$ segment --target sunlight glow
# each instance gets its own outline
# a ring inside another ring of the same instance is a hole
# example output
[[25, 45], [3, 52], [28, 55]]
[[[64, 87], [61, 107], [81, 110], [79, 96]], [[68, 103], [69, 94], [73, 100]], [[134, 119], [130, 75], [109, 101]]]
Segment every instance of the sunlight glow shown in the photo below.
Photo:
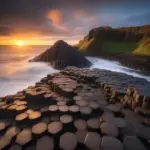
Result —
[[20, 47], [24, 46], [24, 42], [19, 40], [19, 41], [16, 42], [16, 45]]

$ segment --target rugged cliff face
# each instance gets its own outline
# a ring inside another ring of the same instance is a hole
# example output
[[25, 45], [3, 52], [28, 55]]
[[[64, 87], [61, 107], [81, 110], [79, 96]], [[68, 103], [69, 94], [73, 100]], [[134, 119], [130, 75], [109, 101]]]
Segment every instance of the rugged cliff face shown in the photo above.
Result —
[[61, 40], [59, 40], [50, 48], [43, 53], [36, 57], [32, 60], [30, 61], [35, 61], [50, 62], [53, 67], [57, 69], [62, 69], [68, 66], [85, 67], [89, 67], [91, 64], [84, 56], [73, 47], [68, 44], [65, 42]]
[[149, 55], [150, 53], [150, 25], [145, 25], [147, 26], [131, 27], [114, 28], [108, 27], [102, 27], [96, 28], [91, 30], [87, 36], [82, 40], [81, 40], [77, 46], [79, 49], [81, 51], [87, 54], [92, 55], [101, 55], [101, 53], [109, 52], [122, 53], [127, 53], [125, 52], [140, 54]]

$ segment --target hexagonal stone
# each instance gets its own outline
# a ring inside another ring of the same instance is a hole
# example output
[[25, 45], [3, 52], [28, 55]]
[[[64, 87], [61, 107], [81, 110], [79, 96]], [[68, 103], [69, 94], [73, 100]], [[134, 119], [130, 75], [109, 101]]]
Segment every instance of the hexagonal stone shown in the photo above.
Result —
[[53, 122], [48, 125], [48, 132], [52, 134], [56, 134], [60, 132], [63, 128], [63, 124], [61, 122], [57, 121]]
[[146, 149], [142, 142], [135, 136], [126, 136], [123, 141], [124, 149], [127, 150], [146, 150]]
[[59, 106], [58, 108], [60, 112], [68, 112], [69, 109], [67, 105], [62, 105], [64, 106]]
[[100, 122], [105, 122], [103, 121], [110, 122], [108, 121], [113, 122], [115, 117], [113, 113], [110, 111], [105, 111], [101, 117], [100, 118]]
[[75, 105], [73, 105], [69, 107], [69, 111], [76, 113], [79, 112], [80, 108], [79, 110], [79, 106]]
[[101, 108], [100, 107], [98, 102], [91, 101], [90, 103], [89, 101], [89, 106], [94, 110]]
[[12, 138], [16, 136], [20, 131], [20, 129], [15, 126], [11, 126], [13, 127], [8, 128], [5, 134], [5, 136]]
[[36, 145], [32, 144], [34, 145], [30, 144], [26, 149], [27, 150], [36, 150]]
[[100, 127], [100, 121], [99, 120], [95, 118], [90, 118], [92, 119], [87, 120], [88, 127], [94, 129], [99, 129]]
[[54, 148], [54, 141], [51, 137], [47, 136], [43, 136], [42, 138], [38, 139], [38, 140], [36, 144], [36, 150], [53, 150]]
[[117, 105], [113, 104], [109, 104], [109, 105], [105, 107], [107, 108], [114, 112], [120, 112], [120, 107]]
[[91, 150], [95, 150], [100, 149], [101, 137], [98, 133], [94, 132], [88, 132], [85, 138], [84, 143], [88, 149], [89, 148]]
[[1, 121], [0, 122], [0, 132], [6, 128], [6, 123]]
[[40, 118], [41, 116], [41, 112], [37, 111], [33, 111], [35, 112], [31, 112], [28, 117], [29, 117], [30, 120], [34, 120]]
[[31, 131], [30, 129], [24, 129], [17, 135], [16, 142], [17, 143], [20, 145], [24, 145], [28, 143], [32, 140], [32, 136]]
[[74, 150], [76, 148], [77, 144], [77, 139], [75, 134], [68, 132], [67, 132], [61, 136], [60, 139], [60, 148], [62, 148], [64, 150]]
[[16, 144], [12, 146], [11, 147], [9, 150], [22, 150], [22, 147], [19, 145]]
[[137, 128], [136, 127], [136, 132], [137, 136], [138, 136], [144, 139], [149, 140], [150, 140], [150, 127], [149, 127], [142, 125], [140, 126]]
[[117, 126], [112, 122], [105, 122], [101, 124], [101, 129], [102, 133], [106, 135], [115, 137], [118, 136], [119, 131], [118, 130]]
[[74, 121], [74, 125], [77, 129], [82, 130], [88, 129], [87, 128], [87, 122], [86, 121], [82, 119], [77, 119], [79, 120]]
[[88, 131], [86, 130], [77, 130], [76, 135], [78, 142], [83, 143], [84, 143], [84, 141]]
[[79, 100], [81, 101], [76, 101], [76, 105], [83, 107], [88, 105], [88, 101], [84, 100]]
[[43, 133], [47, 130], [47, 124], [42, 122], [35, 124], [32, 128], [32, 133], [38, 135], [42, 134]]
[[115, 123], [117, 127], [122, 128], [126, 128], [127, 127], [127, 123], [125, 119], [123, 118], [117, 117], [114, 119], [114, 123]]
[[82, 107], [80, 107], [80, 113], [84, 115], [90, 115], [92, 113], [92, 109], [90, 107], [86, 106]]
[[70, 123], [74, 120], [73, 119], [71, 115], [63, 115], [60, 117], [60, 121], [65, 124]]
[[122, 141], [120, 141], [117, 139], [113, 137], [109, 136], [103, 136], [101, 144], [102, 149], [105, 150], [123, 150], [123, 146], [121, 142]]
[[49, 111], [56, 112], [58, 110], [58, 106], [56, 105], [50, 105], [49, 107]]
[[10, 138], [6, 136], [2, 136], [1, 138], [0, 136], [0, 150], [6, 148], [11, 142], [11, 136]]

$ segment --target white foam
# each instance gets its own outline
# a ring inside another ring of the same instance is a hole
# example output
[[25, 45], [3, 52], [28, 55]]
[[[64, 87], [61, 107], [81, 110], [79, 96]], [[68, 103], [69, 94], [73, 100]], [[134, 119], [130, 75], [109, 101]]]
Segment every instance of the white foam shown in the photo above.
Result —
[[136, 77], [145, 79], [150, 82], [150, 76], [146, 76], [139, 73], [139, 71], [137, 71], [137, 70], [122, 66], [119, 62], [115, 61], [108, 60], [100, 58], [92, 57], [87, 57], [88, 60], [91, 61], [93, 65], [92, 64], [91, 68], [95, 68], [109, 70], [115, 72], [119, 72], [124, 73], [128, 75], [130, 75]]

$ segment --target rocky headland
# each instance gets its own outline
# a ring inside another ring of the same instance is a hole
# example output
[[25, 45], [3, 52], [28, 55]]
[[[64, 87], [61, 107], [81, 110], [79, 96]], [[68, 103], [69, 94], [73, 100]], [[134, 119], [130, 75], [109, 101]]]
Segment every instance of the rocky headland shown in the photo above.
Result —
[[75, 46], [75, 47], [79, 49], [79, 51], [86, 55], [100, 57], [119, 61], [120, 62], [124, 65], [144, 71], [149, 73], [150, 75], [149, 67], [150, 69], [150, 25], [144, 25], [146, 26], [128, 27], [116, 28], [106, 27], [102, 27], [96, 28], [91, 30], [88, 35]]
[[51, 64], [51, 66], [55, 68], [56, 69], [63, 69], [68, 66], [73, 66], [81, 68], [87, 67], [91, 66], [91, 63], [75, 48], [65, 42], [61, 40], [59, 40], [50, 48], [38, 56], [29, 61], [32, 61], [47, 62]]
[[104, 70], [95, 69], [91, 70], [84, 68], [80, 69], [75, 67], [69, 67], [57, 73], [48, 75], [35, 85], [21, 91], [16, 94], [0, 98], [0, 150], [60, 150], [102, 150], [146, 150], [150, 149], [150, 105], [149, 101], [150, 93], [149, 94], [150, 84], [146, 80], [128, 76], [128, 75], [116, 73]]

